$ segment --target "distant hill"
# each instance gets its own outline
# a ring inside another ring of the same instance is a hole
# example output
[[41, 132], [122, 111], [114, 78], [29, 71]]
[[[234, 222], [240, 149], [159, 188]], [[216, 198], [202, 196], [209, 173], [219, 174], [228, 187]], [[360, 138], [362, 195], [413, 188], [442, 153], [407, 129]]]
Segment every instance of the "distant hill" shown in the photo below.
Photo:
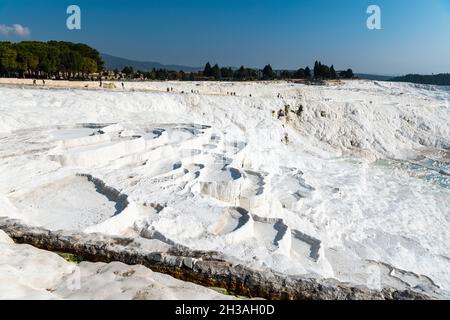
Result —
[[392, 79], [394, 77], [392, 76], [379, 75], [371, 74], [355, 74], [355, 76], [361, 79], [371, 80], [378, 81], [388, 81]]
[[404, 76], [392, 78], [391, 81], [400, 82], [407, 82], [421, 84], [435, 85], [450, 86], [450, 74], [445, 74], [427, 75], [409, 74]]
[[121, 70], [127, 66], [131, 66], [136, 72], [137, 70], [144, 71], [149, 71], [153, 69], [153, 68], [158, 69], [164, 69], [178, 71], [191, 72], [195, 72], [204, 69], [199, 67], [193, 67], [178, 65], [165, 65], [157, 62], [143, 61], [136, 61], [118, 57], [102, 53], [101, 56], [105, 64], [105, 70], [112, 70], [116, 69]]

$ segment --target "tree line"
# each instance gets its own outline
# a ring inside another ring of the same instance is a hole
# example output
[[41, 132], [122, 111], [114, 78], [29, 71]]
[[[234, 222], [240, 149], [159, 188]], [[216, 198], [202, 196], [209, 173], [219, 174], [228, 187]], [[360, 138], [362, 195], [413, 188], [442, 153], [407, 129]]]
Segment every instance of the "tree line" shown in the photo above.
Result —
[[[0, 76], [28, 78], [57, 79], [93, 79], [94, 74], [96, 79], [103, 76], [108, 78], [112, 75], [108, 72], [104, 72], [104, 63], [98, 51], [90, 46], [84, 44], [59, 41], [40, 42], [34, 41], [26, 41], [18, 43], [0, 42]], [[242, 66], [237, 69], [226, 67], [221, 67], [217, 64], [212, 66], [208, 61], [202, 71], [186, 73], [187, 72], [162, 69], [153, 69], [149, 71], [136, 71], [131, 67], [125, 67], [122, 71], [114, 70], [115, 78], [162, 80], [196, 81], [209, 80], [245, 81], [262, 80], [289, 79], [326, 79], [353, 78], [353, 73], [351, 69], [337, 73], [333, 65], [329, 67], [316, 60], [313, 71], [308, 67], [295, 70], [273, 70], [272, 65], [266, 65], [262, 70]]]
[[261, 70], [242, 66], [236, 70], [229, 67], [220, 67], [217, 63], [213, 66], [208, 62], [204, 67], [203, 71], [186, 73], [182, 71], [176, 71], [164, 69], [153, 69], [147, 72], [139, 71], [135, 71], [131, 66], [125, 67], [122, 71], [114, 70], [115, 76], [121, 73], [130, 79], [167, 80], [195, 81], [210, 80], [235, 81], [274, 80], [299, 79], [321, 80], [345, 78], [350, 79], [354, 77], [353, 71], [350, 69], [338, 72], [334, 70], [334, 66], [329, 67], [320, 62], [316, 61], [313, 72], [309, 67], [301, 68], [295, 71], [285, 70], [274, 71], [271, 65], [267, 65]]
[[435, 85], [450, 86], [450, 74], [446, 74], [426, 75], [413, 74], [409, 74], [401, 77], [397, 77], [390, 79], [390, 81], [399, 82], [409, 82], [413, 83], [422, 84]]
[[85, 44], [57, 41], [42, 42], [32, 41], [26, 41], [17, 43], [5, 42], [0, 42], [0, 75], [10, 77], [33, 78], [78, 79], [84, 79], [93, 74], [101, 72], [104, 64], [97, 50]]

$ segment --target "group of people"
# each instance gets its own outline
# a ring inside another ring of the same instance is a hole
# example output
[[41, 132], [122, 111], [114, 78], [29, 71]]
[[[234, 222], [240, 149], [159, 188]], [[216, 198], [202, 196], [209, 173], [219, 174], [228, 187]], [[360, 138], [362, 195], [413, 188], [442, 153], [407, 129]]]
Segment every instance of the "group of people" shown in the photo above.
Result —
[[[99, 87], [103, 87], [103, 83], [102, 80], [100, 80], [99, 85]], [[37, 85], [37, 80], [35, 79], [33, 79], [33, 85]], [[42, 85], [45, 85], [46, 84], [45, 79], [42, 79]], [[123, 90], [124, 88], [125, 90], [125, 85], [123, 81], [121, 84]], [[84, 87], [86, 88], [89, 86], [87, 85]], [[171, 91], [173, 91], [173, 88], [171, 88]]]
[[[201, 93], [197, 90], [191, 89], [191, 93], [193, 94], [197, 94]], [[234, 96], [236, 96], [236, 92], [227, 92], [227, 95]], [[172, 92], [174, 91], [173, 87], [167, 87], [167, 92]], [[103, 86], [103, 82], [101, 79], [99, 82], [99, 87], [102, 88]], [[33, 85], [37, 85], [37, 80], [35, 79], [33, 79]], [[121, 84], [123, 90], [124, 88], [125, 90], [125, 85], [123, 81]], [[279, 92], [277, 96], [278, 98], [282, 98], [281, 94]], [[44, 85], [46, 84], [44, 79], [42, 79], [42, 84]], [[252, 94], [249, 94], [249, 97], [252, 97]], [[185, 91], [181, 92], [184, 93], [184, 92]], [[84, 86], [87, 87], [89, 86]]]
[[[201, 93], [197, 90], [191, 89], [190, 93], [191, 92], [193, 94], [197, 94]], [[168, 92], [172, 92], [174, 91], [173, 87], [169, 87], [171, 88], [167, 88], [166, 91]], [[186, 91], [181, 91], [182, 94], [186, 93], [184, 92]]]

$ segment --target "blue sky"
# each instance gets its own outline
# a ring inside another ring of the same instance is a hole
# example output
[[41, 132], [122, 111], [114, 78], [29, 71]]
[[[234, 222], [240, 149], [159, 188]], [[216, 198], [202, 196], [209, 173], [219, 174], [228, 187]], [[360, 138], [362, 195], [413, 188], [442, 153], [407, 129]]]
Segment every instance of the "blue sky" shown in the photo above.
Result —
[[[450, 72], [450, 0], [250, 0], [70, 0], [0, 0], [0, 25], [9, 26], [19, 24], [31, 30], [29, 36], [0, 33], [0, 41], [41, 40], [61, 40], [83, 42], [92, 45], [102, 52], [133, 59], [157, 61], [162, 63], [199, 66], [208, 61], [222, 65], [260, 67], [268, 63], [277, 68], [295, 68], [313, 64], [317, 58], [328, 64], [334, 64], [338, 69], [351, 67], [357, 72], [386, 74]], [[66, 7], [71, 4], [79, 4], [82, 14], [82, 30], [70, 31], [66, 28]], [[367, 30], [366, 25], [367, 16], [366, 9], [370, 4], [380, 5], [382, 12], [382, 30]]]

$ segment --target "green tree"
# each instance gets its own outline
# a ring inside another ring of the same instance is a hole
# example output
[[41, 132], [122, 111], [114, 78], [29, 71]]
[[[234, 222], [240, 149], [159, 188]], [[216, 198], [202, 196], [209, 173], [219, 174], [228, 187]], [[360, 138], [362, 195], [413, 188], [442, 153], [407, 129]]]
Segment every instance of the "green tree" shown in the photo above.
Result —
[[308, 67], [306, 67], [305, 70], [305, 78], [308, 79], [311, 77], [311, 69]]
[[39, 63], [38, 57], [32, 54], [30, 51], [26, 50], [22, 50], [20, 51], [19, 51], [16, 58], [16, 62], [17, 70], [20, 72], [21, 76], [24, 76], [24, 73], [30, 73], [35, 72]]
[[335, 79], [337, 78], [337, 74], [335, 70], [333, 64], [330, 68], [330, 77], [331, 79]]
[[317, 61], [315, 61], [314, 68], [313, 72], [314, 78], [318, 78], [320, 75], [320, 63]]
[[324, 65], [320, 64], [319, 73], [319, 77], [325, 79], [330, 79], [331, 77], [331, 73], [330, 68], [326, 65]]
[[214, 77], [215, 80], [220, 80], [221, 78], [221, 71], [219, 66], [217, 65], [219, 64], [215, 64], [213, 68], [211, 70], [211, 76]]
[[262, 72], [264, 81], [265, 80], [273, 80], [275, 78], [275, 74], [270, 64], [265, 66]]
[[15, 71], [17, 68], [17, 61], [16, 63], [17, 56], [17, 52], [14, 48], [11, 43], [7, 42], [3, 43], [1, 43], [0, 48], [0, 69], [1, 69], [3, 73], [7, 73]]
[[280, 75], [281, 79], [291, 79], [296, 77], [297, 73], [297, 70], [296, 72], [292, 72], [288, 70], [283, 70]]
[[26, 41], [18, 43], [0, 42], [0, 61], [2, 73], [18, 72], [23, 76], [34, 76], [38, 72], [42, 75], [50, 76], [56, 74], [61, 73], [67, 78], [80, 74], [101, 72], [103, 69], [103, 62], [98, 51], [84, 44], [77, 44], [68, 42], [58, 41], [41, 42], [35, 41]]
[[354, 75], [352, 69], [348, 69], [348, 70], [340, 72], [340, 76], [343, 78], [350, 79], [354, 77]]
[[354, 77], [354, 73], [353, 73], [352, 69], [348, 69], [346, 73], [348, 79], [352, 79]]
[[129, 66], [127, 66], [123, 68], [122, 73], [123, 73], [128, 77], [129, 77], [134, 74], [134, 70], [133, 67]]
[[246, 80], [248, 77], [248, 70], [242, 66], [234, 73], [234, 78], [237, 80], [241, 80], [239, 81]]
[[83, 59], [82, 66], [82, 70], [83, 74], [89, 74], [96, 73], [98, 70], [97, 62], [94, 59], [85, 57]]
[[298, 69], [295, 73], [295, 78], [301, 79], [305, 78], [305, 69], [302, 68]]
[[204, 68], [203, 73], [203, 75], [207, 77], [211, 77], [212, 76], [211, 71], [212, 73], [212, 68], [210, 63], [208, 61]]
[[62, 71], [59, 68], [61, 64], [60, 59], [60, 52], [59, 48], [53, 46], [49, 46], [44, 52], [41, 59], [38, 67], [39, 71], [41, 71], [48, 75], [56, 74], [58, 71]]
[[233, 76], [233, 71], [232, 69], [228, 67], [229, 68], [221, 68], [221, 74], [222, 78], [229, 79], [231, 79]]

